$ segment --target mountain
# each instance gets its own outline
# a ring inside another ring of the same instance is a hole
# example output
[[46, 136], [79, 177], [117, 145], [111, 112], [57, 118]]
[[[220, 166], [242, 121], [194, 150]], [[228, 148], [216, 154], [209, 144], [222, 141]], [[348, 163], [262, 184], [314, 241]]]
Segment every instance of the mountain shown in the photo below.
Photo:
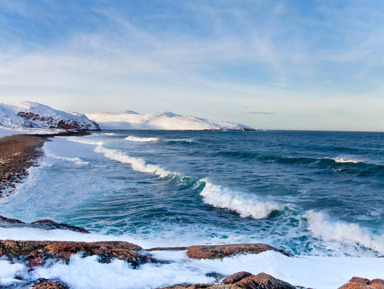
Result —
[[88, 119], [84, 114], [74, 113], [69, 113], [53, 109], [53, 108], [34, 102], [23, 101], [21, 102], [0, 104], [0, 127], [11, 129], [19, 129], [40, 130], [57, 132], [58, 131], [75, 131], [100, 130], [98, 124]]
[[190, 116], [184, 116], [175, 114], [171, 112], [158, 112], [150, 114], [141, 114], [131, 111], [121, 111], [117, 112], [106, 112], [86, 113], [86, 116], [90, 119], [95, 121], [100, 125], [101, 129], [114, 129], [161, 130], [237, 130], [241, 131], [248, 130], [253, 130], [253, 129], [245, 125], [228, 122], [211, 120]]

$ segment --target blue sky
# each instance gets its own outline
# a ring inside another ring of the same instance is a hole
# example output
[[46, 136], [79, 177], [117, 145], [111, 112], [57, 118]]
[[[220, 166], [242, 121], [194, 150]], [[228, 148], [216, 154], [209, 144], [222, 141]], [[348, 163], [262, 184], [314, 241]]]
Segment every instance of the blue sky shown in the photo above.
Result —
[[308, 0], [266, 1], [226, 1], [195, 1], [139, 0], [133, 1], [79, 0], [75, 1], [41, 0], [30, 1], [0, 0], [0, 102], [11, 102], [21, 100], [37, 101], [59, 109], [83, 112], [98, 111], [132, 110], [142, 113], [165, 111], [243, 123], [259, 128], [274, 129], [360, 130], [384, 131], [384, 2], [378, 0], [312, 1]]

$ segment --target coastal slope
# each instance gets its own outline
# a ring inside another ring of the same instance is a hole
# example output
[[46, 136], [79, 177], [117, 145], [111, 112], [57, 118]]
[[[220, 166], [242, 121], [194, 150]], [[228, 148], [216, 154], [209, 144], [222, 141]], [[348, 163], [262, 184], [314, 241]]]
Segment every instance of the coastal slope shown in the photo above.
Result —
[[140, 114], [132, 111], [124, 110], [126, 111], [112, 112], [104, 112], [86, 113], [86, 116], [100, 125], [101, 129], [112, 129], [145, 130], [237, 130], [241, 131], [248, 130], [253, 130], [252, 128], [245, 125], [222, 121], [210, 120], [193, 116], [186, 116], [180, 115], [170, 112], [157, 112], [149, 114]]
[[54, 109], [45, 105], [33, 102], [25, 101], [19, 101], [21, 102], [9, 103], [4, 103], [0, 104], [0, 128], [3, 128], [13, 130], [22, 130], [37, 131], [38, 133], [45, 132], [59, 132], [76, 131], [100, 130], [98, 124], [88, 119], [84, 114], [74, 113], [70, 113]]

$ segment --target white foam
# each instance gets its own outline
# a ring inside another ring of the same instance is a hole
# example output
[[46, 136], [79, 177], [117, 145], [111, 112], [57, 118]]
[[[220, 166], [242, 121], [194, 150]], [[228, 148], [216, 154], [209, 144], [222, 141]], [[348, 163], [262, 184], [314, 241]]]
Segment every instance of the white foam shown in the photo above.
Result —
[[63, 160], [67, 161], [72, 162], [78, 165], [86, 165], [90, 163], [88, 162], [83, 161], [78, 157], [68, 157], [58, 156], [50, 153], [46, 153], [46, 156], [61, 160]]
[[331, 221], [329, 216], [323, 213], [311, 211], [308, 211], [305, 216], [308, 220], [308, 230], [312, 233], [314, 237], [319, 238], [326, 241], [337, 241], [346, 243], [351, 244], [355, 244], [371, 249], [380, 253], [384, 253], [384, 235], [376, 235], [371, 232], [365, 228], [361, 228], [358, 224], [341, 222], [342, 221]]
[[351, 157], [337, 157], [333, 158], [330, 158], [333, 160], [338, 163], [361, 163], [362, 161], [350, 158]]
[[95, 152], [104, 154], [104, 156], [112, 160], [118, 161], [122, 163], [130, 164], [133, 170], [141, 172], [153, 174], [162, 177], [162, 178], [172, 176], [178, 175], [178, 173], [172, 172], [164, 169], [156, 165], [151, 164], [147, 164], [142, 158], [138, 158], [129, 156], [117, 150], [111, 149], [106, 148], [102, 146], [98, 146], [95, 148]]
[[92, 145], [100, 146], [104, 144], [103, 142], [99, 141], [90, 140], [85, 138], [75, 137], [67, 137], [67, 140], [74, 142], [85, 144]]
[[101, 135], [111, 136], [118, 135], [116, 133], [101, 133]]
[[[156, 259], [172, 261], [168, 264], [145, 264], [136, 269], [132, 269], [126, 262], [119, 260], [114, 260], [109, 264], [101, 264], [97, 262], [97, 256], [82, 258], [78, 255], [72, 256], [69, 265], [62, 263], [56, 263], [48, 267], [39, 267], [30, 273], [18, 266], [19, 271], [25, 279], [38, 278], [59, 279], [65, 282], [72, 288], [80, 289], [85, 288], [111, 288], [112, 283], [114, 288], [156, 288], [183, 283], [214, 283], [214, 278], [205, 277], [207, 273], [215, 272], [227, 276], [240, 271], [247, 271], [253, 274], [264, 272], [295, 286], [303, 286], [307, 288], [328, 289], [338, 288], [349, 281], [352, 276], [359, 276], [371, 279], [378, 278], [384, 278], [384, 273], [382, 269], [384, 265], [384, 259], [378, 258], [330, 257], [302, 257], [290, 258], [276, 252], [268, 251], [258, 254], [239, 255], [218, 260], [196, 260], [187, 258], [184, 251], [175, 252], [171, 251], [150, 252]], [[12, 278], [12, 274], [18, 271], [5, 273], [7, 278]], [[11, 263], [3, 261], [6, 266]]]
[[159, 138], [151, 137], [141, 137], [129, 136], [125, 138], [125, 140], [135, 142], [155, 142], [159, 141]]
[[285, 207], [273, 202], [264, 202], [260, 200], [255, 196], [239, 192], [226, 188], [216, 185], [214, 185], [205, 180], [205, 186], [200, 194], [203, 198], [204, 202], [218, 208], [225, 208], [239, 213], [242, 218], [251, 217], [255, 219], [261, 219], [266, 218], [275, 210], [281, 210]]
[[0, 260], [0, 285], [11, 285], [15, 284], [20, 283], [20, 281], [14, 278], [18, 275], [26, 274], [24, 273], [27, 271], [24, 265], [17, 263], [13, 264], [9, 262], [4, 260]]

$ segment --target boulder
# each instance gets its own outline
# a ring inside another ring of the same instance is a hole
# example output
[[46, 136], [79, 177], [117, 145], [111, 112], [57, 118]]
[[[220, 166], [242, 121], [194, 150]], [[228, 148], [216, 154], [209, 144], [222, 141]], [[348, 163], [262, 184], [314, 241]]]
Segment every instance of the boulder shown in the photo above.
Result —
[[66, 284], [64, 282], [58, 281], [55, 282], [48, 279], [41, 278], [37, 280], [31, 288], [34, 289], [69, 289], [70, 287]]
[[0, 240], [0, 256], [6, 256], [10, 260], [17, 259], [26, 261], [30, 269], [44, 264], [46, 260], [51, 259], [58, 261], [62, 260], [69, 264], [71, 254], [82, 253], [84, 257], [89, 256], [96, 255], [99, 257], [98, 261], [102, 263], [110, 263], [112, 259], [116, 258], [128, 262], [133, 268], [145, 263], [154, 263], [158, 261], [147, 255], [141, 253], [142, 249], [141, 247], [131, 243], [118, 241], [98, 242], [81, 242], [59, 241], [22, 241]]
[[161, 288], [164, 289], [198, 289], [202, 288], [213, 289], [295, 289], [295, 287], [288, 283], [281, 280], [277, 279], [270, 275], [263, 273], [257, 275], [253, 275], [248, 272], [239, 272], [229, 276], [223, 280], [222, 284], [214, 284], [216, 285], [208, 284], [179, 285]]
[[291, 256], [293, 255], [283, 250], [279, 250], [269, 245], [258, 243], [252, 243], [248, 244], [240, 244], [218, 245], [200, 245], [188, 247], [187, 251], [187, 255], [189, 258], [200, 259], [217, 259], [234, 255], [242, 253], [257, 254], [266, 251], [270, 250], [274, 251], [279, 252], [287, 256]]
[[241, 288], [248, 289], [295, 289], [295, 287], [288, 283], [281, 280], [277, 279], [272, 276], [265, 273], [259, 273], [259, 274], [246, 277], [235, 283], [234, 284]]
[[59, 229], [65, 230], [69, 230], [82, 233], [90, 233], [89, 231], [84, 228], [76, 226], [69, 225], [64, 223], [57, 223], [51, 220], [47, 219], [40, 220], [33, 222], [30, 224], [28, 224], [17, 219], [5, 218], [7, 217], [0, 216], [0, 227], [11, 227], [16, 226], [35, 227], [48, 230]]
[[244, 271], [236, 273], [235, 273], [225, 278], [222, 282], [224, 284], [233, 284], [245, 278], [246, 277], [251, 276], [252, 274], [248, 272]]
[[81, 227], [76, 226], [72, 226], [64, 223], [57, 223], [51, 220], [47, 219], [42, 219], [44, 220], [39, 220], [31, 223], [32, 226], [34, 227], [38, 227], [49, 230], [56, 229], [60, 229], [69, 230], [77, 232], [86, 233], [90, 233], [89, 231]]
[[353, 277], [349, 282], [338, 288], [341, 289], [384, 289], [384, 280], [382, 279], [376, 279], [370, 280], [365, 278], [357, 277]]

